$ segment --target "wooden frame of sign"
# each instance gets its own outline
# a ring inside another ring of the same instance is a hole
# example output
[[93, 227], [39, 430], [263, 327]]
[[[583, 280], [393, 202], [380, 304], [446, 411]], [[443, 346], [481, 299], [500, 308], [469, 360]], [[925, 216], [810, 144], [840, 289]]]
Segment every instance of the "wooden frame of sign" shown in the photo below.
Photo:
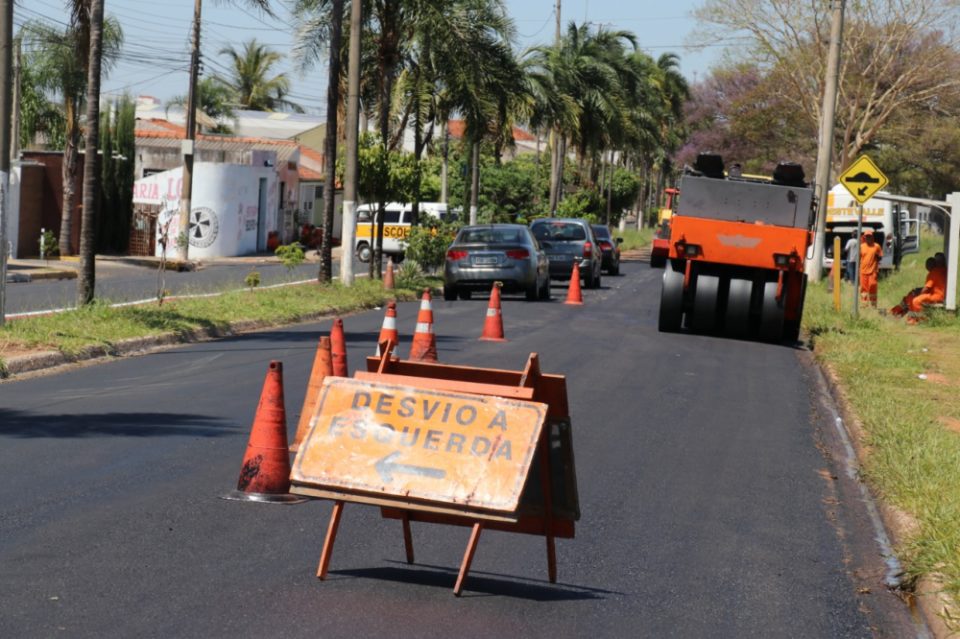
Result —
[[[469, 501], [449, 503], [418, 496], [415, 490], [403, 496], [381, 494], [364, 486], [362, 481], [348, 487], [324, 485], [324, 479], [298, 477], [301, 458], [299, 453], [294, 465], [292, 493], [334, 500], [334, 504], [317, 571], [319, 579], [326, 578], [345, 502], [352, 502], [380, 506], [382, 517], [401, 521], [407, 563], [414, 563], [414, 554], [410, 523], [414, 521], [470, 527], [471, 531], [454, 589], [455, 596], [461, 594], [482, 530], [486, 529], [545, 536], [549, 579], [554, 584], [557, 576], [555, 538], [574, 538], [576, 522], [580, 518], [565, 376], [541, 374], [537, 353], [531, 354], [523, 371], [487, 369], [400, 360], [392, 355], [393, 343], [381, 344], [381, 356], [367, 358], [367, 370], [355, 373], [353, 380], [433, 392], [542, 403], [547, 408], [542, 427], [536, 430], [522, 484], [514, 494], [517, 498], [508, 511]], [[442, 472], [434, 469], [396, 464], [390, 470], [405, 469], [412, 473], [429, 474]], [[319, 401], [312, 424], [324, 409]], [[500, 453], [490, 449], [490, 459]], [[379, 462], [394, 458], [392, 453]], [[339, 427], [330, 425], [330, 432]]]

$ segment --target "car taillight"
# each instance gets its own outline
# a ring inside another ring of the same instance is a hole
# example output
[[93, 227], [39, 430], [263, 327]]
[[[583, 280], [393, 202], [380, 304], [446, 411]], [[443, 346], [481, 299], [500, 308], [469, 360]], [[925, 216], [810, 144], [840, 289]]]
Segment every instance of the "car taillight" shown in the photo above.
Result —
[[605, 251], [614, 249], [613, 248], [613, 246], [611, 242], [601, 240], [599, 243], [600, 248]]
[[592, 254], [593, 247], [591, 242], [588, 241], [583, 244], [583, 258], [591, 258]]
[[464, 259], [468, 256], [468, 252], [463, 250], [454, 250], [452, 249], [447, 251], [446, 258], [449, 261], [459, 261]]
[[507, 257], [516, 260], [526, 259], [531, 255], [527, 249], [513, 249], [511, 250], [507, 250], [505, 253]]

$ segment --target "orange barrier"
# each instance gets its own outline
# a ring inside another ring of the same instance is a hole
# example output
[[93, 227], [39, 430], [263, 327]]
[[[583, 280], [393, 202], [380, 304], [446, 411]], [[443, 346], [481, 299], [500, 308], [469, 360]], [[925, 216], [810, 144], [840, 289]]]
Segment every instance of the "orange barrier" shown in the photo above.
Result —
[[315, 410], [321, 384], [326, 377], [333, 375], [330, 337], [322, 336], [319, 341], [308, 384], [307, 390], [302, 407], [294, 440], [289, 449], [293, 453], [299, 449], [300, 444], [308, 429], [310, 419]]
[[417, 361], [437, 362], [436, 341], [434, 331], [431, 297], [429, 288], [425, 288], [422, 298], [415, 331], [412, 342], [409, 359]]
[[367, 358], [367, 371], [357, 371], [352, 379], [327, 378], [310, 430], [294, 462], [291, 478], [294, 493], [335, 501], [317, 572], [318, 578], [326, 578], [345, 502], [380, 506], [382, 517], [401, 520], [407, 561], [413, 563], [412, 521], [470, 527], [471, 533], [453, 592], [460, 596], [483, 529], [545, 536], [549, 581], [557, 582], [555, 538], [574, 538], [576, 522], [580, 517], [565, 376], [541, 374], [538, 356], [532, 353], [522, 371], [487, 369], [396, 359], [388, 342], [382, 356]]
[[501, 282], [495, 282], [492, 288], [489, 304], [486, 313], [485, 322], [482, 335], [479, 339], [486, 341], [505, 341], [502, 318], [501, 299], [500, 290], [501, 286]]
[[330, 333], [333, 373], [335, 376], [344, 377], [348, 376], [348, 365], [343, 323], [342, 319], [338, 317], [334, 321]]
[[564, 303], [571, 305], [582, 305], [583, 303], [580, 280], [580, 273], [579, 264], [575, 261], [571, 277], [567, 297]]
[[383, 281], [383, 288], [386, 290], [392, 290], [395, 288], [394, 279], [394, 267], [392, 257], [388, 257], [385, 274]]
[[381, 354], [381, 348], [379, 344], [390, 341], [397, 345], [399, 340], [397, 324], [396, 302], [390, 301], [387, 306], [385, 315], [381, 330], [379, 334], [376, 352], [377, 357]]
[[299, 503], [306, 500], [290, 494], [290, 465], [287, 438], [283, 388], [282, 362], [271, 360], [264, 383], [239, 477], [236, 490], [222, 497], [232, 500], [284, 503]]

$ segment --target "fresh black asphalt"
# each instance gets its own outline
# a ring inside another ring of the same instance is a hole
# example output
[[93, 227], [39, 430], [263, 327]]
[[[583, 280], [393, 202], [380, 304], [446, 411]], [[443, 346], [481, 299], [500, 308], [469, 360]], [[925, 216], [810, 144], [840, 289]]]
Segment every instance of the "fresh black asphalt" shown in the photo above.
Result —
[[[664, 335], [655, 330], [660, 271], [625, 263], [623, 277], [605, 277], [603, 290], [585, 292], [585, 307], [565, 306], [558, 286], [550, 303], [507, 298], [503, 309], [507, 343], [479, 342], [487, 300], [434, 302], [440, 361], [520, 370], [530, 352], [539, 352], [544, 372], [567, 374], [582, 514], [575, 539], [558, 541], [559, 584], [548, 583], [543, 538], [484, 532], [462, 599], [450, 594], [469, 530], [414, 523], [415, 566], [404, 564], [401, 526], [372, 507], [347, 504], [327, 582], [314, 577], [330, 510], [329, 501], [287, 507], [217, 499], [235, 486], [254, 410], [269, 360], [283, 360], [289, 429], [296, 424], [316, 343], [329, 322], [283, 328], [0, 384], [0, 637], [829, 637], [910, 636], [910, 619], [895, 597], [882, 589], [878, 552], [862, 508], [833, 459], [837, 443], [819, 407], [808, 355], [800, 348], [688, 335]], [[352, 371], [373, 351], [383, 311], [345, 317]], [[416, 318], [416, 304], [399, 304], [400, 351], [405, 357]]]

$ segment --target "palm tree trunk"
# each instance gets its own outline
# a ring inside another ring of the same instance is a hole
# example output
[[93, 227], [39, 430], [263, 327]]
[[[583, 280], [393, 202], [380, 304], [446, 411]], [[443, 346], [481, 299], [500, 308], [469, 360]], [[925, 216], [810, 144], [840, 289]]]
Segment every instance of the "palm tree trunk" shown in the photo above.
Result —
[[[327, 114], [333, 114], [334, 120], [333, 124], [328, 120], [325, 132], [325, 174], [323, 228], [320, 251], [321, 256], [318, 279], [321, 283], [329, 283], [332, 278], [332, 235], [334, 223], [336, 164], [338, 129], [336, 122], [339, 100], [341, 55], [341, 44], [344, 0], [332, 0], [330, 21], [327, 104]], [[350, 248], [346, 247], [346, 257], [350, 256]]]
[[445, 115], [442, 119], [441, 128], [443, 140], [442, 160], [441, 169], [441, 190], [440, 199], [445, 205], [448, 201], [448, 177], [449, 155], [449, 143], [448, 120]]
[[65, 101], [65, 117], [67, 128], [61, 175], [63, 197], [59, 243], [59, 253], [63, 256], [76, 254], [72, 239], [76, 202], [76, 191], [75, 187], [78, 168], [79, 127], [77, 123], [76, 101], [68, 96]]
[[554, 216], [558, 203], [558, 190], [557, 186], [560, 137], [557, 131], [553, 129], [550, 135], [551, 160], [549, 200], [549, 214]]
[[474, 139], [472, 149], [471, 186], [470, 209], [470, 225], [477, 224], [478, 208], [479, 175], [480, 153], [480, 141]]
[[84, 175], [83, 186], [83, 206], [80, 248], [80, 272], [78, 282], [78, 305], [90, 304], [94, 299], [95, 289], [95, 234], [99, 172], [98, 166], [99, 128], [100, 121], [99, 109], [103, 27], [103, 0], [91, 0], [90, 11], [90, 38], [88, 72], [86, 122]]

